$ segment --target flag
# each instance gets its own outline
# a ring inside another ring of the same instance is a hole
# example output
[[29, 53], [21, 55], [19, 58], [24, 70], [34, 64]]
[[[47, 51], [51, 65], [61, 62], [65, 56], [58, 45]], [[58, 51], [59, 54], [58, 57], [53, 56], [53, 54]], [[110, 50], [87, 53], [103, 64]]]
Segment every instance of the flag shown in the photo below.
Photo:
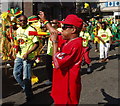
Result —
[[29, 17], [28, 18], [28, 22], [34, 22], [38, 21], [38, 17], [34, 15]]
[[88, 8], [89, 6], [89, 4], [88, 3], [84, 3], [84, 8]]

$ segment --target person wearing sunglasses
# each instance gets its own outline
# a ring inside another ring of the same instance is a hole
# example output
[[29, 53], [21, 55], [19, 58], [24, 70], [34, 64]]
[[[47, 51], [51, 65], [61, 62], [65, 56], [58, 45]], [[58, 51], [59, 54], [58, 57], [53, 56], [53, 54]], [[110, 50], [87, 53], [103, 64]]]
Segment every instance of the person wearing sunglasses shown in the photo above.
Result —
[[18, 52], [16, 56], [16, 58], [14, 62], [14, 64], [13, 75], [16, 80], [20, 85], [22, 89], [22, 91], [24, 91], [26, 96], [26, 100], [27, 102], [31, 100], [33, 96], [32, 88], [31, 83], [31, 67], [33, 62], [32, 60], [35, 56], [35, 55], [34, 51], [38, 48], [39, 44], [39, 40], [38, 37], [34, 36], [29, 36], [29, 31], [34, 31], [36, 30], [32, 27], [28, 25], [27, 24], [27, 17], [25, 15], [21, 15], [19, 19], [19, 21], [20, 27], [17, 29], [16, 34], [17, 32], [16, 38], [18, 42], [19, 48]]
[[[45, 81], [45, 83], [43, 84], [47, 85], [51, 85], [52, 83], [52, 75], [53, 71], [52, 58], [52, 53], [53, 49], [52, 42], [49, 36], [48, 41], [47, 51], [46, 60], [46, 71], [47, 79], [49, 80]], [[53, 27], [60, 32], [61, 32], [62, 29], [59, 27], [59, 23], [60, 24], [57, 19], [53, 19], [50, 23], [52, 27]], [[60, 36], [59, 37], [60, 39]]]
[[65, 21], [58, 21], [63, 24], [61, 33], [62, 39], [66, 40], [66, 41], [60, 48], [60, 50], [58, 50], [59, 41], [58, 36], [58, 31], [52, 27], [48, 21], [46, 25], [46, 20], [44, 13], [45, 12], [40, 11], [39, 16], [42, 20], [43, 20], [51, 34], [50, 38], [52, 42], [53, 48], [53, 61], [54, 65], [53, 74], [52, 88], [51, 95], [54, 101], [54, 104], [73, 104], [77, 105], [79, 103], [81, 88], [80, 68], [82, 66], [80, 66], [82, 59], [83, 52], [82, 51], [83, 47], [82, 46], [82, 38], [79, 37], [79, 34], [81, 30], [83, 24], [83, 20], [76, 15], [72, 14], [68, 15], [64, 20]]

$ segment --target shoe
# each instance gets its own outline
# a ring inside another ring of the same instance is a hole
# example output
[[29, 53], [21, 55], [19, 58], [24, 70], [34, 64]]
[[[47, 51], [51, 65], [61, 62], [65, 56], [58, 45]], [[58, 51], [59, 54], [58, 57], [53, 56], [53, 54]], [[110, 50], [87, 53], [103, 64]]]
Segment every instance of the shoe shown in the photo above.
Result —
[[106, 60], [102, 59], [97, 62], [101, 63], [105, 61]]
[[47, 85], [51, 85], [52, 83], [52, 82], [48, 80], [49, 81], [47, 81], [43, 84]]
[[103, 62], [108, 62], [110, 60], [107, 58], [103, 60], [105, 61]]
[[93, 73], [92, 72], [92, 71], [90, 67], [88, 67], [87, 70], [87, 74]]

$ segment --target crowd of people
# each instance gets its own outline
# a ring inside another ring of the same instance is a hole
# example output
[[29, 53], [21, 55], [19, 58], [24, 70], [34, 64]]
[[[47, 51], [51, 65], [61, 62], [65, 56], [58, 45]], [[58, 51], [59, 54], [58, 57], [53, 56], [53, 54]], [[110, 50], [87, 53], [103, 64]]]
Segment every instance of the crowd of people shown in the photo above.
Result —
[[[88, 21], [86, 21], [73, 14], [68, 15], [64, 20], [60, 21], [56, 19], [49, 21], [45, 18], [44, 12], [40, 11], [38, 16], [33, 15], [27, 18], [26, 16], [21, 14], [21, 16], [17, 20], [19, 21], [7, 20], [10, 21], [10, 26], [5, 25], [4, 18], [2, 24], [1, 34], [4, 37], [1, 42], [3, 49], [1, 54], [3, 61], [6, 56], [10, 57], [6, 59], [14, 59], [14, 66], [13, 73], [14, 77], [21, 87], [26, 96], [26, 100], [29, 101], [33, 98], [33, 94], [31, 80], [32, 75], [31, 72], [31, 68], [34, 62], [38, 60], [38, 56], [40, 55], [42, 46], [44, 45], [44, 38], [47, 39], [46, 65], [46, 69], [48, 80], [45, 84], [48, 85], [52, 85], [51, 95], [54, 101], [54, 104], [77, 104], [79, 103], [81, 88], [81, 80], [80, 73], [81, 65], [87, 64], [87, 73], [91, 73], [93, 71], [91, 68], [91, 60], [89, 56], [93, 43], [95, 46], [95, 52], [100, 52], [99, 61], [97, 62], [108, 62], [109, 60], [108, 54], [110, 49], [110, 46], [114, 43], [119, 43], [120, 37], [120, 23], [115, 23], [113, 18], [107, 19], [109, 18], [103, 18], [97, 19], [93, 18]], [[5, 45], [5, 42], [8, 42], [8, 45]], [[30, 35], [30, 32], [34, 33]], [[6, 46], [10, 46], [7, 49]]]

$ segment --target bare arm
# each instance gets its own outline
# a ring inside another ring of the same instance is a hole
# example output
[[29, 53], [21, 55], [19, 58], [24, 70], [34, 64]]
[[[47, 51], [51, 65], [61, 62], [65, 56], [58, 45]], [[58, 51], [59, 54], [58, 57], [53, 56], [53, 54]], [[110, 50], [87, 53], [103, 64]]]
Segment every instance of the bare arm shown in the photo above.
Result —
[[[52, 27], [50, 23], [47, 23], [46, 26], [49, 31], [50, 31], [51, 35], [57, 35], [58, 33], [58, 31], [54, 28]], [[38, 16], [39, 16], [42, 21], [44, 22], [46, 19], [44, 13], [45, 12], [40, 11]]]
[[[52, 42], [53, 46], [53, 55], [57, 52], [58, 48], [58, 41], [57, 37], [58, 35], [58, 31], [54, 28], [52, 27], [50, 23], [47, 23], [46, 26], [48, 30], [49, 30], [51, 34], [50, 38]], [[45, 21], [46, 19], [44, 13], [45, 12], [40, 11], [38, 16], [39, 16], [42, 21]]]
[[101, 41], [102, 41], [103, 44], [105, 44], [105, 43], [100, 37], [96, 36], [94, 37], [96, 37]]

